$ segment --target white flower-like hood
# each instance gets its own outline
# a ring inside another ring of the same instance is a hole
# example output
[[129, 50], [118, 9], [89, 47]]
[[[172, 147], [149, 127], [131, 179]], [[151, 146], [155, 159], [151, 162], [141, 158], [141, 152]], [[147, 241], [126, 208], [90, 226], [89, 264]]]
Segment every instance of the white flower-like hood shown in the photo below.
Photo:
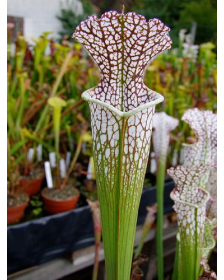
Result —
[[163, 51], [170, 48], [172, 42], [168, 35], [170, 29], [157, 19], [152, 19], [147, 22], [143, 16], [134, 13], [120, 14], [114, 11], [106, 12], [99, 20], [96, 16], [90, 16], [88, 20], [80, 23], [72, 37], [79, 41], [87, 50], [98, 66], [101, 74], [101, 81], [96, 87], [83, 93], [82, 97], [90, 102], [94, 102], [106, 107], [120, 116], [129, 116], [163, 101], [163, 97], [157, 93], [147, 88], [143, 81], [143, 74], [148, 64], [159, 54]]
[[195, 144], [184, 144], [185, 152], [184, 166], [189, 167], [196, 166], [202, 164], [215, 163], [217, 154], [217, 114], [215, 114], [211, 111], [201, 111], [195, 107], [194, 109], [190, 109], [185, 112], [182, 118], [183, 121], [187, 122], [194, 131], [195, 135], [198, 140]]

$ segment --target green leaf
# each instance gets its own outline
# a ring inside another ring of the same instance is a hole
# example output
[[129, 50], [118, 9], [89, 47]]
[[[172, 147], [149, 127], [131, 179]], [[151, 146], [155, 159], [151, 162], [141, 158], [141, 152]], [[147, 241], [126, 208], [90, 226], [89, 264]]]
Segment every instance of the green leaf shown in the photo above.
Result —
[[11, 156], [14, 156], [17, 151], [24, 146], [27, 141], [28, 140], [24, 140], [17, 142], [11, 149]]
[[18, 165], [26, 156], [26, 154], [24, 153], [22, 154], [18, 157], [17, 157], [15, 161]]
[[34, 215], [38, 216], [40, 214], [42, 214], [40, 213], [44, 210], [41, 208], [36, 208], [38, 209], [33, 209], [32, 211]]

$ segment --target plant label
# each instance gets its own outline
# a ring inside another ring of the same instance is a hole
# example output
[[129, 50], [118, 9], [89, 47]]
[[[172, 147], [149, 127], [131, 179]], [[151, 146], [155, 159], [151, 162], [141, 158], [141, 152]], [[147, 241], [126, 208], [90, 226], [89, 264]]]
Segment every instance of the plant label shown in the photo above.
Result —
[[66, 155], [66, 169], [68, 169], [70, 164], [71, 154], [71, 152], [67, 152]]
[[34, 149], [32, 148], [31, 147], [28, 151], [27, 156], [27, 160], [30, 162], [32, 162], [34, 155]]
[[44, 163], [45, 171], [46, 179], [47, 183], [47, 187], [49, 188], [53, 188], [53, 183], [51, 171], [50, 162], [48, 161]]
[[66, 167], [65, 160], [64, 159], [60, 159], [60, 174], [61, 178], [65, 178], [66, 174]]
[[39, 144], [36, 149], [37, 157], [38, 162], [41, 162], [42, 160], [42, 146], [43, 145]]
[[56, 157], [55, 152], [51, 152], [50, 154], [49, 152], [49, 158], [51, 167], [54, 168], [56, 167]]
[[90, 157], [88, 166], [87, 175], [87, 179], [92, 180], [90, 179], [95, 179], [95, 175], [94, 164], [93, 157]]

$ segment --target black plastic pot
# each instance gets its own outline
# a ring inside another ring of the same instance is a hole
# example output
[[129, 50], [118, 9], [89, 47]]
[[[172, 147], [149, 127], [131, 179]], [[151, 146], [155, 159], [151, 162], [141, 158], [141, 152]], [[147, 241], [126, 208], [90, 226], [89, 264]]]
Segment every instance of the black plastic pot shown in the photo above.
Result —
[[[7, 232], [8, 264], [8, 274], [36, 265], [38, 265], [56, 258], [64, 256], [74, 251], [88, 246], [94, 244], [94, 234], [92, 217], [89, 206], [85, 206], [63, 213], [53, 215], [12, 226], [8, 226]], [[144, 223], [146, 212], [146, 207], [156, 202], [156, 187], [151, 187], [143, 190], [140, 204], [137, 224], [139, 225]], [[170, 193], [174, 187], [174, 182], [170, 180], [165, 181], [164, 196], [164, 214], [171, 213], [172, 211], [173, 202], [170, 198]]]

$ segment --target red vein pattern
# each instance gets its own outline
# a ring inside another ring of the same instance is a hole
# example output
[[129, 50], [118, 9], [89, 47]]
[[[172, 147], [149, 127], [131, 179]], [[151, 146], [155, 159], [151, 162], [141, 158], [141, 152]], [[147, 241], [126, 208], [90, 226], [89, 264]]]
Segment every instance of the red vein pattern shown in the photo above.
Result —
[[[205, 220], [204, 232], [205, 230], [204, 234], [202, 248], [202, 261], [205, 260], [207, 260], [208, 261], [211, 251], [215, 246], [216, 242], [213, 235], [212, 236], [212, 231], [216, 229], [217, 229], [217, 221], [216, 219], [210, 220], [207, 217]], [[208, 269], [209, 271], [209, 266]]]
[[190, 145], [185, 146], [185, 153], [184, 166], [191, 167], [192, 165], [196, 165], [216, 162], [217, 150], [217, 115], [210, 111], [201, 111], [195, 107], [194, 109], [190, 109], [185, 112], [182, 118], [183, 121], [187, 122], [194, 131], [198, 141], [197, 143]]
[[207, 205], [207, 217], [212, 220], [213, 219], [217, 219], [217, 167], [211, 170], [209, 179], [208, 184], [208, 189], [207, 189], [210, 194], [211, 198]]
[[[183, 231], [187, 233], [187, 235], [194, 235], [195, 230], [199, 233], [203, 233], [204, 227], [205, 216], [206, 204], [209, 198], [209, 194], [204, 190], [198, 187], [199, 181], [203, 175], [211, 166], [201, 165], [196, 167], [189, 169], [183, 166], [178, 166], [175, 168], [171, 168], [166, 171], [174, 180], [176, 185], [175, 189], [171, 193], [171, 197], [175, 202], [174, 208], [177, 213], [178, 217], [178, 222], [179, 232]], [[197, 229], [196, 229], [195, 216], [195, 211], [196, 207], [198, 209], [197, 214]]]
[[[184, 166], [188, 167], [197, 166], [201, 164], [212, 164], [216, 162], [217, 150], [217, 114], [215, 114], [211, 111], [202, 111], [197, 108], [193, 108], [195, 109], [190, 109], [185, 112], [182, 118], [182, 120], [188, 123], [193, 130], [198, 140], [195, 144], [188, 145], [184, 143]], [[208, 182], [210, 174], [213, 171], [208, 170], [201, 178], [199, 184], [201, 188], [208, 189]]]
[[[186, 269], [185, 273], [190, 270], [189, 266], [185, 265], [188, 259], [192, 259], [191, 271], [194, 272], [194, 267], [197, 268], [202, 256], [208, 257], [210, 251], [215, 242], [210, 232], [216, 221], [211, 221], [206, 218], [206, 205], [209, 201], [210, 195], [206, 189], [211, 189], [212, 185], [208, 185], [209, 175], [214, 187], [216, 179], [211, 176], [217, 166], [215, 165], [217, 152], [217, 115], [210, 111], [200, 111], [197, 108], [186, 110], [182, 118], [193, 129], [198, 140], [195, 144], [190, 145], [184, 144], [184, 166], [179, 166], [175, 169], [171, 168], [167, 170], [168, 174], [173, 178], [176, 184], [175, 188], [171, 193], [171, 197], [175, 203], [174, 208], [177, 213], [178, 226], [178, 230], [180, 238], [180, 247], [179, 254], [185, 257], [180, 257], [179, 266]], [[210, 209], [212, 213], [216, 209]]]
[[85, 47], [98, 66], [101, 74], [101, 81], [90, 93], [91, 97], [102, 101], [111, 105], [117, 109], [126, 112], [135, 108], [145, 103], [152, 101], [156, 99], [155, 93], [147, 88], [143, 82], [143, 76], [146, 66], [160, 53], [165, 50], [170, 48], [172, 42], [168, 35], [169, 28], [163, 24], [159, 19], [152, 19], [147, 22], [143, 16], [134, 13], [122, 14], [113, 11], [105, 13], [100, 19], [94, 16], [90, 16], [88, 20], [80, 23], [72, 37], [77, 40]]

